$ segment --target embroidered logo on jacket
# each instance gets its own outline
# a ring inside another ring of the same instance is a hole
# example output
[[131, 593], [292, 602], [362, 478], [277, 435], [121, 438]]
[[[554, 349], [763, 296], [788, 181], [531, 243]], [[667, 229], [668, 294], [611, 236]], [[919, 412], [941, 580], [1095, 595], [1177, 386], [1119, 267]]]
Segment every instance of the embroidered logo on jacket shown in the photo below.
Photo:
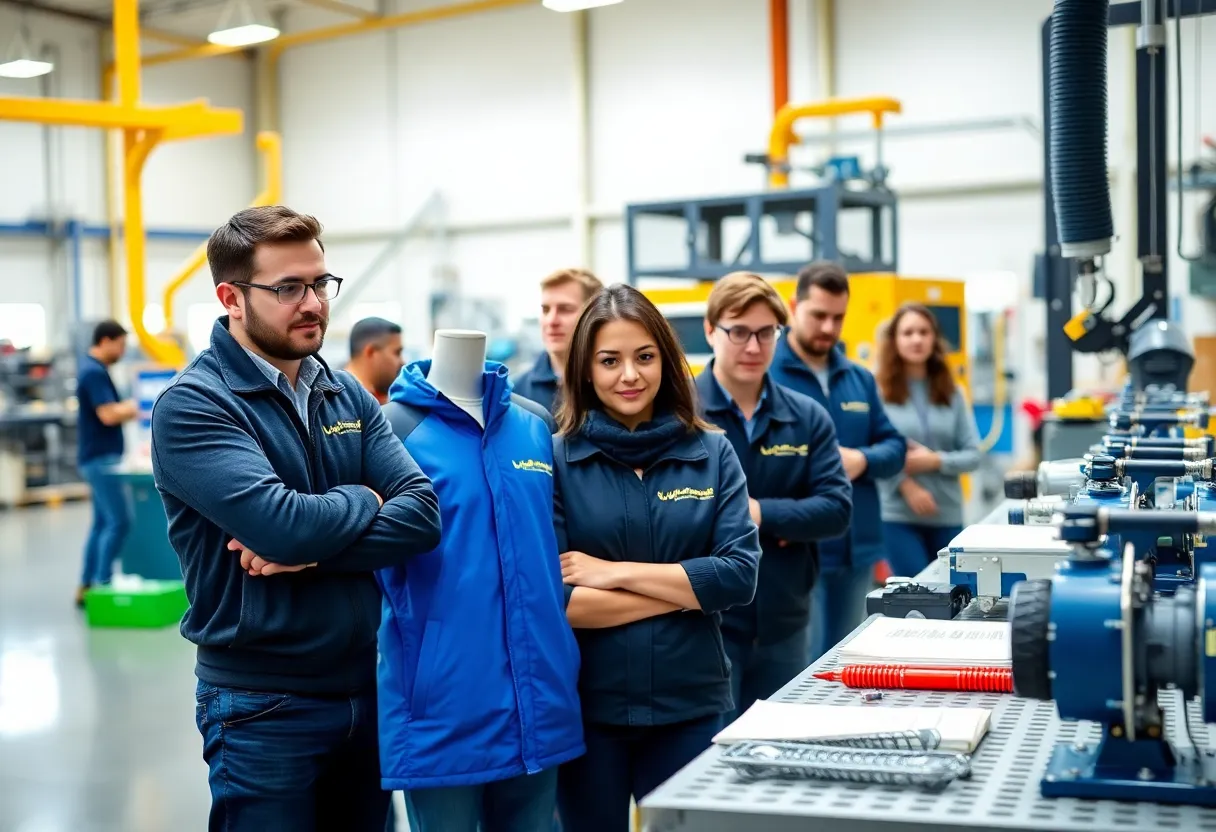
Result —
[[849, 412], [869, 412], [870, 407], [867, 401], [847, 401], [841, 403], [840, 406], [841, 410]]
[[808, 456], [808, 445], [805, 444], [801, 445], [780, 444], [761, 448], [760, 449], [762, 456], [777, 456], [781, 457], [804, 456]]
[[362, 433], [362, 424], [361, 419], [352, 421], [340, 420], [329, 426], [323, 426], [323, 430], [326, 435], [341, 435], [351, 433]]
[[531, 459], [525, 460], [513, 460], [512, 465], [517, 470], [529, 471], [543, 473], [552, 476], [553, 472], [552, 466], [543, 462]]
[[712, 487], [705, 489], [695, 489], [686, 487], [662, 492], [657, 492], [657, 496], [660, 501], [677, 501], [686, 499], [707, 500], [714, 498], [714, 490]]

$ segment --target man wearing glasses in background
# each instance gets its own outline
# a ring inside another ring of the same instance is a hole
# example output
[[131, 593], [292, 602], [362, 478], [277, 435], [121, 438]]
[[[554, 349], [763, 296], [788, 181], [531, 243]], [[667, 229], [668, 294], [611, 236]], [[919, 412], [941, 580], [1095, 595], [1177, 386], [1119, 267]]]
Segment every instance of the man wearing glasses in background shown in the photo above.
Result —
[[715, 356], [697, 378], [698, 396], [707, 419], [724, 430], [745, 470], [752, 518], [759, 528], [763, 552], [755, 597], [747, 606], [733, 608], [723, 613], [722, 632], [729, 660], [735, 709], [728, 722], [760, 699], [766, 699], [806, 668], [811, 591], [818, 575], [818, 540], [845, 534], [851, 520], [852, 488], [844, 469], [832, 420], [826, 410], [811, 398], [775, 384], [768, 373], [780, 333], [788, 318], [785, 305], [774, 287], [757, 274], [736, 272], [717, 281], [707, 300], [705, 334]]
[[380, 789], [376, 681], [380, 594], [374, 573], [437, 547], [441, 518], [430, 482], [394, 436], [379, 407], [350, 374], [333, 372], [318, 356], [341, 279], [328, 273], [317, 220], [279, 205], [243, 210], [212, 234], [206, 250], [218, 298], [228, 312], [213, 327], [211, 343], [156, 400], [152, 421], [152, 465], [169, 521], [169, 536], [181, 562], [190, 607], [181, 624], [181, 634], [197, 645], [196, 719], [210, 773], [212, 830], [347, 830], [384, 832], [390, 795]]

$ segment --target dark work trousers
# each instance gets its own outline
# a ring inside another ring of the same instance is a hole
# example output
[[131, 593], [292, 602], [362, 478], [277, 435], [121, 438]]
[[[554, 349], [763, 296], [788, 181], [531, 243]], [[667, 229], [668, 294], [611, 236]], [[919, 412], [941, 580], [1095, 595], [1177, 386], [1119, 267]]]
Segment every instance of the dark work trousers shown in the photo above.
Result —
[[753, 633], [723, 632], [724, 644], [731, 666], [731, 682], [735, 710], [726, 715], [726, 724], [732, 722], [758, 700], [767, 699], [807, 668], [808, 634], [806, 626], [799, 626], [794, 632], [771, 644], [757, 644]]
[[714, 715], [685, 722], [656, 726], [625, 726], [588, 723], [584, 725], [587, 754], [562, 766], [559, 772], [559, 804], [563, 832], [628, 832], [630, 825], [630, 796], [639, 801], [708, 748], [713, 738], [723, 727], [723, 715]]
[[883, 534], [888, 563], [894, 575], [912, 578], [937, 559], [937, 553], [948, 545], [962, 530], [960, 526], [937, 526], [883, 521]]
[[209, 830], [221, 832], [385, 832], [391, 793], [381, 790], [379, 771], [376, 692], [349, 697], [317, 698], [290, 694], [222, 688], [198, 682], [196, 720], [203, 737], [203, 756], [209, 767], [212, 798]]

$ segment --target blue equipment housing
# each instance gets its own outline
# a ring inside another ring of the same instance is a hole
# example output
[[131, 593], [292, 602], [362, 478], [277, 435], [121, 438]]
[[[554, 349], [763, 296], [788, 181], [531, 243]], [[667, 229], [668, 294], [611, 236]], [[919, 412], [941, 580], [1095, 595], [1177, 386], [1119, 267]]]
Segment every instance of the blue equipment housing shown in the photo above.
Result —
[[[1216, 513], [1187, 510], [1130, 510], [1088, 504], [1064, 506], [1059, 536], [1073, 545], [1074, 555], [1060, 565], [1053, 579], [1023, 582], [1014, 589], [1009, 610], [1015, 695], [1055, 701], [1061, 719], [1094, 721], [1102, 726], [1102, 737], [1096, 744], [1062, 743], [1054, 749], [1041, 782], [1042, 795], [1102, 799], [1129, 799], [1216, 806], [1216, 789], [1203, 767], [1205, 755], [1174, 746], [1166, 735], [1164, 715], [1158, 701], [1159, 688], [1178, 688], [1185, 703], [1199, 696], [1205, 722], [1216, 722], [1216, 591], [1216, 564], [1201, 564], [1199, 581], [1182, 584], [1169, 596], [1154, 591], [1155, 577], [1142, 546], [1163, 534], [1177, 539], [1183, 549], [1193, 552], [1197, 534], [1216, 532]], [[1179, 715], [1179, 730], [1187, 730], [1185, 715]], [[1109, 544], [1117, 536], [1121, 550]]]

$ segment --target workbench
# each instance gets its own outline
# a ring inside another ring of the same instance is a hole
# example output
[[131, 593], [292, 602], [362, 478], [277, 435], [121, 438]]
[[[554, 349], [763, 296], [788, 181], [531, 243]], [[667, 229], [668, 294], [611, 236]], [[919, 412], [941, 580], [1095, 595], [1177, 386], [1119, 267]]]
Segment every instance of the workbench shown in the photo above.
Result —
[[[681, 830], [768, 832], [819, 830], [826, 832], [938, 832], [960, 830], [1066, 830], [1070, 832], [1160, 832], [1216, 832], [1216, 809], [1156, 804], [1040, 797], [1040, 780], [1056, 741], [1093, 743], [1100, 734], [1096, 724], [1059, 721], [1054, 703], [1000, 694], [886, 690], [880, 703], [861, 704], [856, 689], [815, 679], [812, 673], [836, 667], [839, 644], [773, 696], [773, 700], [866, 707], [930, 706], [987, 708], [993, 711], [990, 730], [972, 757], [973, 774], [969, 779], [955, 781], [939, 794], [909, 788], [824, 781], [743, 781], [719, 759], [721, 750], [712, 747], [640, 802], [647, 832], [675, 832]], [[1189, 741], [1175, 732], [1175, 714], [1181, 712], [1181, 693], [1161, 692], [1168, 734], [1181, 748], [1189, 748]], [[1191, 734], [1202, 747], [1207, 745], [1207, 731], [1197, 708], [1191, 711]], [[873, 617], [860, 625], [842, 644], [866, 627]]]

